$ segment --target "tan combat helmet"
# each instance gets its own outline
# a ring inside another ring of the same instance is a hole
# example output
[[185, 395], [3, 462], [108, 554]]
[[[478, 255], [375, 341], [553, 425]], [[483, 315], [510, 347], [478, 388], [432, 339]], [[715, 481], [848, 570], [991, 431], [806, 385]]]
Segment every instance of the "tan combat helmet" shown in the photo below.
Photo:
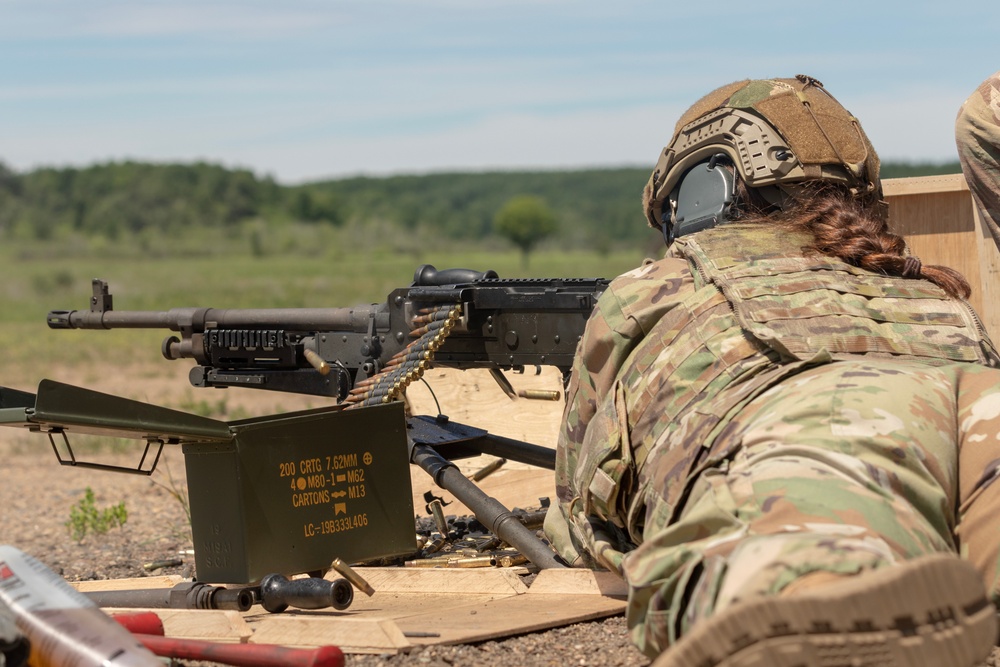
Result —
[[692, 166], [710, 160], [714, 155], [725, 154], [748, 187], [755, 188], [768, 201], [779, 206], [799, 189], [795, 184], [807, 181], [827, 181], [845, 185], [857, 198], [869, 204], [882, 200], [878, 156], [856, 118], [827, 92], [819, 81], [803, 74], [791, 79], [743, 80], [718, 88], [694, 104], [678, 121], [673, 137], [661, 154], [643, 195], [645, 214], [651, 226], [661, 229], [670, 225], [680, 181]]

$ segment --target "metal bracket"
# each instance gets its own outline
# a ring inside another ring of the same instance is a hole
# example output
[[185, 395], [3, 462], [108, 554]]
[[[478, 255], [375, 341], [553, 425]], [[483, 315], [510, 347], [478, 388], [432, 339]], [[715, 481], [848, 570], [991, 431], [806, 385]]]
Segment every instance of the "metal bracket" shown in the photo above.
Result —
[[[143, 454], [137, 467], [133, 468], [124, 466], [83, 461], [78, 461], [69, 442], [66, 432], [62, 429], [53, 429], [47, 433], [50, 443], [58, 461], [61, 465], [148, 476], [154, 473], [165, 443], [161, 440], [147, 440]], [[61, 434], [69, 458], [64, 458], [56, 444], [53, 433]], [[149, 468], [143, 468], [154, 442], [158, 446]]]

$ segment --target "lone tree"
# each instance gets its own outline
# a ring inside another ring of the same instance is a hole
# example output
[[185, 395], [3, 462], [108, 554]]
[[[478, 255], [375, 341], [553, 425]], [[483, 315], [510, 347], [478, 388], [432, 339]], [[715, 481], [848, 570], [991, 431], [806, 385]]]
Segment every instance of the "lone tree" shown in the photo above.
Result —
[[495, 232], [513, 242], [522, 251], [522, 264], [526, 269], [530, 252], [539, 241], [555, 232], [557, 227], [556, 216], [540, 197], [523, 195], [511, 198], [499, 210], [495, 216], [493, 225]]

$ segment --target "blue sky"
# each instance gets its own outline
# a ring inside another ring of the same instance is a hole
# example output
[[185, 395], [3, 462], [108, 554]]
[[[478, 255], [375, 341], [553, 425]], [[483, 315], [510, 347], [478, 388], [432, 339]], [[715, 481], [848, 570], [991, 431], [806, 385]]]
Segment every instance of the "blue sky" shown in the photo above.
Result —
[[20, 171], [43, 165], [82, 165], [110, 160], [207, 161], [248, 168], [289, 183], [355, 174], [423, 173], [427, 171], [651, 165], [682, 111], [704, 93], [731, 80], [807, 73], [817, 78], [860, 119], [883, 159], [954, 160], [953, 125], [956, 109], [982, 79], [1000, 67], [995, 37], [1000, 4], [994, 2], [784, 2], [589, 0], [367, 0], [358, 2], [303, 0], [220, 2], [213, 0], [0, 0], [0, 160]]

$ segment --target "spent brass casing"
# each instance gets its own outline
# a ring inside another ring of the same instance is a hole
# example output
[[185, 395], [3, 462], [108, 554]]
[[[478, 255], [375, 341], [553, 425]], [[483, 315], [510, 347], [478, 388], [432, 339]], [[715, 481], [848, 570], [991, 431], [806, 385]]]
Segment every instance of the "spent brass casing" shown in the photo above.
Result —
[[358, 589], [370, 597], [375, 593], [375, 589], [362, 577], [352, 568], [347, 564], [343, 562], [340, 558], [337, 558], [331, 563], [331, 567]]
[[545, 390], [529, 389], [527, 390], [520, 390], [516, 393], [519, 397], [532, 400], [538, 400], [557, 401], [561, 399], [561, 392], [554, 390]]
[[422, 559], [416, 560], [404, 561], [404, 567], [419, 568], [440, 568], [447, 567], [446, 560], [440, 559]]
[[492, 557], [493, 564], [498, 567], [512, 567], [526, 563], [528, 560], [525, 556], [518, 554], [514, 555], [504, 555]]
[[425, 553], [435, 553], [441, 549], [444, 546], [446, 541], [444, 537], [440, 537], [433, 540], [430, 544], [425, 547]]
[[528, 512], [514, 515], [526, 528], [540, 528], [544, 523], [547, 510], [538, 510], [540, 511]]
[[439, 499], [434, 499], [429, 505], [432, 514], [437, 528], [442, 537], [446, 537], [449, 533], [448, 525], [443, 510], [443, 505]]
[[417, 560], [405, 561], [403, 565], [407, 567], [428, 568], [474, 568], [491, 567], [494, 565], [492, 556], [457, 557], [449, 555], [445, 556]]
[[457, 560], [459, 557], [449, 553], [446, 554], [430, 557], [416, 559], [404, 562], [404, 566], [415, 567], [447, 567], [450, 561]]
[[477, 549], [479, 552], [488, 551], [499, 547], [502, 542], [499, 537], [494, 536], [477, 545]]
[[143, 569], [147, 571], [154, 571], [163, 568], [183, 565], [183, 560], [178, 558], [173, 558], [169, 559], [157, 560], [143, 564]]
[[307, 348], [303, 350], [303, 355], [307, 362], [311, 365], [322, 375], [328, 375], [331, 369], [328, 363], [321, 356], [311, 349]]
[[493, 556], [471, 556], [469, 557], [449, 559], [447, 567], [466, 568], [491, 567], [493, 566]]
[[508, 461], [502, 457], [493, 461], [471, 475], [470, 478], [474, 483], [480, 481], [498, 470]]

